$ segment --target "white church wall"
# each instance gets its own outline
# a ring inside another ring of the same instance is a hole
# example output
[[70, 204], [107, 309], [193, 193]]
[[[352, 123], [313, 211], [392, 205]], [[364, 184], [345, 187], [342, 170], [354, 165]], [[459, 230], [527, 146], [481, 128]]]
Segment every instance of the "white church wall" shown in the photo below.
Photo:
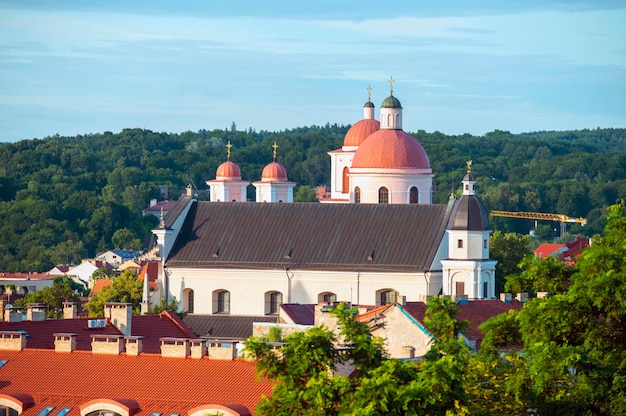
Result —
[[389, 203], [400, 204], [408, 204], [411, 187], [417, 187], [419, 194], [419, 204], [431, 204], [432, 173], [428, 170], [406, 169], [389, 169], [384, 171], [378, 172], [374, 169], [360, 169], [352, 169], [350, 173], [350, 179], [351, 193], [358, 186], [361, 191], [361, 203], [378, 203], [379, 194], [378, 193], [379, 189], [384, 186], [389, 190]]

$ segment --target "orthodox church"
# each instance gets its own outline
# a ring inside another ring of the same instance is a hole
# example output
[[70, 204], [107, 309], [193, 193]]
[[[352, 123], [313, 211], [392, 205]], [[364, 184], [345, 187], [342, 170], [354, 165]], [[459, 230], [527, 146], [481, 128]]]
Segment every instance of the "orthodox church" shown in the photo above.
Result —
[[[495, 261], [489, 258], [489, 227], [487, 214], [475, 191], [475, 180], [471, 172], [471, 161], [462, 182], [463, 192], [459, 199], [451, 197], [448, 204], [433, 204], [433, 175], [428, 156], [418, 140], [402, 130], [403, 110], [401, 103], [393, 94], [393, 79], [390, 79], [390, 94], [380, 105], [380, 119], [376, 120], [369, 87], [363, 118], [348, 130], [341, 148], [329, 152], [331, 163], [331, 198], [323, 203], [293, 203], [294, 182], [289, 181], [286, 170], [276, 159], [276, 143], [274, 147], [274, 160], [264, 168], [261, 179], [251, 183], [256, 189], [256, 202], [246, 202], [246, 188], [250, 182], [242, 179], [240, 169], [230, 158], [230, 144], [227, 145], [227, 160], [218, 167], [215, 178], [206, 182], [210, 189], [210, 201], [196, 201], [189, 192], [164, 218], [154, 231], [161, 260], [156, 299], [179, 300], [181, 312], [201, 314], [276, 315], [282, 303], [314, 304], [325, 302], [348, 301], [355, 305], [377, 305], [423, 301], [427, 296], [446, 295], [470, 299], [495, 298]], [[149, 302], [147, 289], [144, 294], [144, 304]]]

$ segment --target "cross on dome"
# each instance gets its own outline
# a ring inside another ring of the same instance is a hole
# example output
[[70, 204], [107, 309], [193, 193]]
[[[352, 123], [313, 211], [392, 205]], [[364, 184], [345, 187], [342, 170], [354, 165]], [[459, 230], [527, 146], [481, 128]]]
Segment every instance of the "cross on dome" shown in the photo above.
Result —
[[368, 102], [371, 101], [371, 91], [372, 89], [370, 84], [369, 83], [367, 88], [368, 92]]
[[276, 160], [277, 154], [277, 150], [276, 152], [278, 146], [277, 145], [276, 141], [275, 141], [272, 147], [273, 147], [273, 159], [275, 163]]
[[229, 140], [226, 146], [227, 148], [227, 160], [230, 160], [231, 150], [232, 145], [231, 144], [230, 140]]
[[390, 94], [393, 95], [393, 84], [395, 81], [391, 75], [389, 80], [390, 86]]

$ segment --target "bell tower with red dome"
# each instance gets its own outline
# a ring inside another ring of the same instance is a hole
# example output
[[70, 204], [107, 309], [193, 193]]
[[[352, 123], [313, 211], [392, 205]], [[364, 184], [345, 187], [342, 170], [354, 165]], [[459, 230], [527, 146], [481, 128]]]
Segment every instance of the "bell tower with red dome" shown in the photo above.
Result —
[[380, 129], [380, 125], [379, 121], [375, 119], [375, 107], [371, 100], [371, 87], [368, 85], [368, 100], [363, 107], [364, 114], [363, 119], [354, 124], [345, 135], [342, 148], [328, 152], [331, 159], [331, 200], [321, 202], [331, 202], [348, 203], [350, 199], [349, 171], [355, 152], [363, 141], [373, 133]]
[[286, 170], [284, 166], [276, 161], [277, 153], [277, 145], [274, 141], [273, 150], [273, 162], [265, 166], [262, 172], [262, 176], [261, 180], [252, 183], [256, 190], [256, 202], [293, 202], [293, 189], [296, 183], [288, 180]]
[[223, 163], [217, 168], [216, 175], [216, 179], [205, 181], [210, 188], [210, 201], [215, 202], [246, 202], [247, 188], [249, 182], [242, 180], [240, 168], [234, 162], [230, 161], [231, 151], [231, 144], [229, 140], [226, 146], [227, 150], [227, 161]]
[[382, 102], [380, 112], [380, 129], [372, 133], [363, 140], [355, 151], [350, 165], [348, 169], [348, 202], [355, 203], [427, 204], [432, 204], [432, 181], [433, 175], [428, 157], [424, 149], [417, 139], [402, 130], [402, 122], [403, 116], [401, 103], [393, 94], [393, 78], [390, 78], [390, 95]]

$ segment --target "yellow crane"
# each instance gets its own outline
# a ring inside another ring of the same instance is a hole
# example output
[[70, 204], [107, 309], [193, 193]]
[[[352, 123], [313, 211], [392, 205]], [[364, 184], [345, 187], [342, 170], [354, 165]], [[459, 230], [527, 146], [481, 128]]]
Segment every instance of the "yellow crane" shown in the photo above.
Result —
[[531, 219], [536, 221], [541, 220], [556, 221], [561, 223], [561, 237], [565, 232], [566, 223], [578, 223], [583, 226], [587, 224], [587, 219], [580, 217], [572, 217], [562, 214], [543, 213], [535, 212], [514, 212], [494, 210], [490, 212], [490, 216], [495, 216], [525, 219]]

